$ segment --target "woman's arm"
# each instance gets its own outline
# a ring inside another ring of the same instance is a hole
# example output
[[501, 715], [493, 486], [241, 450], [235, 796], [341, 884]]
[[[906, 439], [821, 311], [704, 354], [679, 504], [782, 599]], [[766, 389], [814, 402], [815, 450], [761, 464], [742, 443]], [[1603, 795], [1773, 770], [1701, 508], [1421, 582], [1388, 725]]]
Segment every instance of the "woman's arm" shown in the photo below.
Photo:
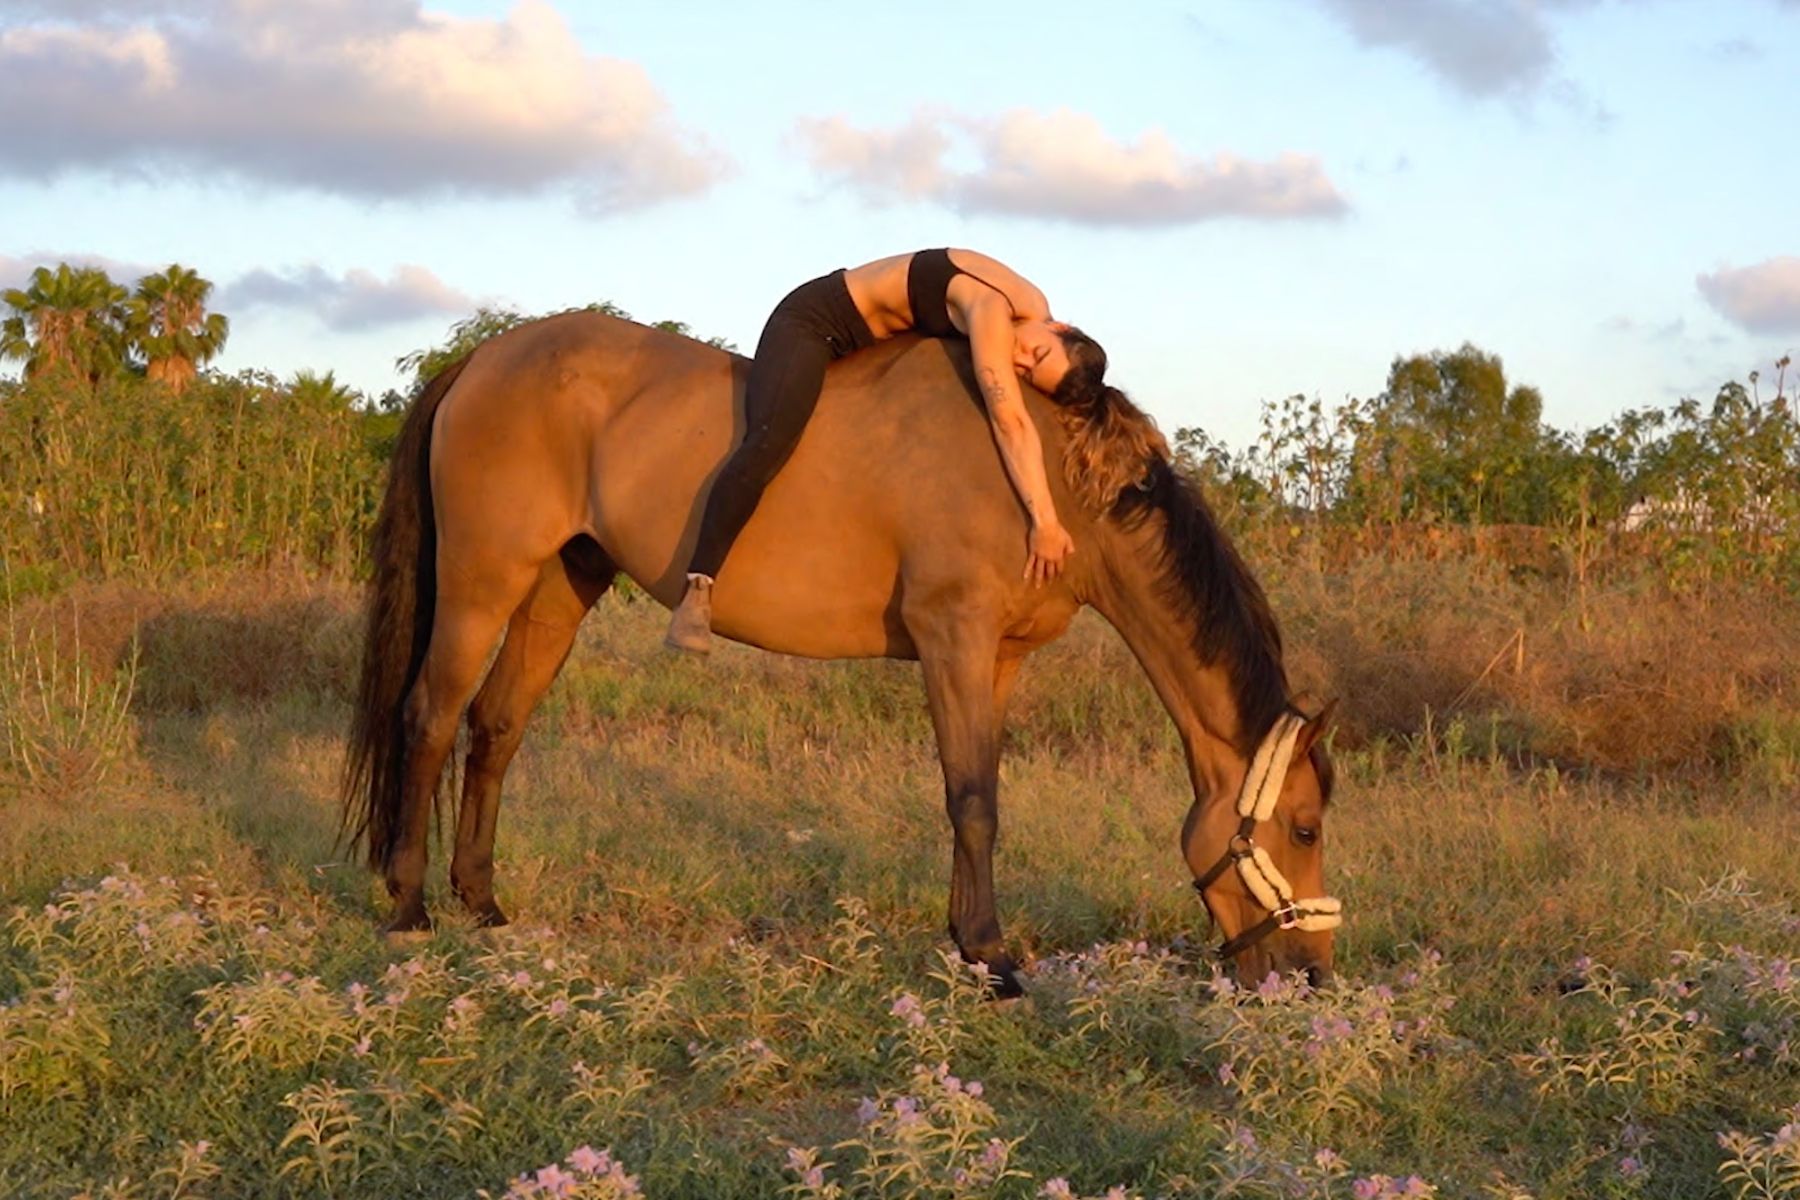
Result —
[[965, 315], [976, 377], [1007, 473], [1030, 518], [1029, 554], [1024, 577], [1034, 583], [1047, 582], [1059, 573], [1068, 554], [1073, 553], [1073, 542], [1057, 516], [1048, 483], [1042, 443], [1026, 409], [1012, 365], [1013, 340], [1011, 311], [1004, 299], [996, 294], [978, 300]]

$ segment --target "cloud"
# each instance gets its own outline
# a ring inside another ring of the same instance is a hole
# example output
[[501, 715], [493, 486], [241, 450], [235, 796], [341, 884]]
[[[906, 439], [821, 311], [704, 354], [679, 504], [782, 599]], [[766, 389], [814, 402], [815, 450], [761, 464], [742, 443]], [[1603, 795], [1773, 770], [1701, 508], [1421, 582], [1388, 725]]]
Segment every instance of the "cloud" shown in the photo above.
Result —
[[[838, 117], [802, 120], [796, 130], [815, 171], [875, 204], [930, 200], [966, 213], [1003, 214], [1096, 225], [1127, 226], [1175, 225], [1223, 217], [1280, 218], [1335, 216], [1347, 207], [1315, 157], [1292, 153], [1257, 162], [1223, 152], [1208, 159], [1186, 154], [1159, 130], [1149, 130], [1132, 143], [1116, 142], [1092, 116], [1061, 109], [1047, 113], [1019, 109], [992, 120], [919, 113], [896, 130], [860, 130]], [[974, 170], [958, 171], [945, 164], [946, 153], [959, 150], [979, 163]]]
[[1316, 0], [1360, 43], [1368, 47], [1390, 49], [1414, 58], [1445, 83], [1464, 94], [1479, 98], [1531, 94], [1551, 78], [1558, 51], [1548, 17], [1552, 10], [1587, 7], [1593, 0]]
[[1719, 313], [1748, 332], [1762, 334], [1800, 333], [1800, 256], [1778, 256], [1744, 268], [1724, 268], [1696, 276], [1696, 284], [1703, 297]]
[[144, 177], [221, 175], [358, 197], [405, 197], [440, 193], [525, 194], [560, 186], [572, 189], [584, 207], [601, 213], [629, 209], [704, 190], [727, 169], [721, 157], [672, 121], [666, 102], [640, 66], [587, 54], [547, 0], [520, 0], [503, 19], [460, 19], [423, 11], [418, 0], [191, 0], [60, 0], [55, 4], [0, 0], [0, 111], [33, 115], [0, 123], [0, 174], [36, 180], [86, 168]]
[[315, 314], [326, 327], [337, 332], [353, 332], [384, 325], [404, 323], [421, 317], [465, 314], [477, 308], [477, 300], [447, 284], [423, 266], [402, 264], [385, 281], [370, 271], [357, 267], [335, 276], [316, 264], [280, 271], [257, 269], [221, 288], [217, 305], [220, 309], [270, 307], [298, 309]]
[[100, 268], [116, 283], [132, 289], [142, 277], [167, 269], [168, 263], [151, 264], [118, 259], [86, 252], [62, 253], [40, 251], [18, 256], [0, 255], [0, 289], [26, 287], [35, 268], [43, 267], [54, 271], [59, 264], [66, 263], [73, 267]]

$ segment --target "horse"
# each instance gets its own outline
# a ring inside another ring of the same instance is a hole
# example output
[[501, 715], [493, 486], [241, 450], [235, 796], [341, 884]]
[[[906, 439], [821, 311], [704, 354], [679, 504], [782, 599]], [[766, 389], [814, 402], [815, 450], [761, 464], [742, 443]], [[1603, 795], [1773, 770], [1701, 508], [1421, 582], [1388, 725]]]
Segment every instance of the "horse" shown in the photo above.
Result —
[[[1337, 903], [1322, 895], [1322, 826], [1334, 779], [1323, 738], [1332, 713], [1302, 711], [1289, 693], [1278, 628], [1262, 590], [1149, 419], [1115, 389], [1081, 412], [1058, 408], [1027, 387], [1028, 408], [1045, 444], [1055, 502], [1078, 547], [1058, 580], [1036, 587], [1022, 580], [1027, 524], [984, 417], [965, 344], [902, 335], [833, 363], [812, 421], [723, 564], [715, 599], [714, 630], [747, 645], [810, 658], [886, 657], [918, 660], [936, 738], [952, 835], [948, 931], [965, 960], [985, 965], [995, 994], [1018, 994], [1017, 965], [1004, 948], [992, 882], [1002, 721], [1023, 658], [1062, 633], [1082, 605], [1093, 606], [1122, 635], [1178, 729], [1194, 797], [1178, 839], [1208, 912], [1226, 938], [1218, 954], [1248, 980], [1274, 970], [1329, 976]], [[454, 891], [481, 926], [507, 922], [494, 896], [494, 841], [503, 777], [534, 707], [560, 670], [585, 615], [622, 571], [665, 607], [678, 601], [708, 484], [739, 435], [749, 360], [686, 338], [594, 312], [545, 317], [492, 338], [433, 378], [410, 407], [397, 440], [374, 532], [361, 676], [344, 776], [341, 833], [385, 879], [393, 909], [384, 929], [392, 937], [429, 931], [424, 890], [432, 812], [466, 707], [469, 739], [449, 874]]]

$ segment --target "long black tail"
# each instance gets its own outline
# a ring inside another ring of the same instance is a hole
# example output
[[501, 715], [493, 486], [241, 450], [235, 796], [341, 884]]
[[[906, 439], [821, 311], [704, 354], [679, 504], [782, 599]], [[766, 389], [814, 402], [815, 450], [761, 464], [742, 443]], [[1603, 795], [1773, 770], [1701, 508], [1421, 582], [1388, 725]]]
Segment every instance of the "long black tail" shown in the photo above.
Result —
[[430, 438], [436, 410], [467, 362], [466, 356], [440, 372], [427, 385], [406, 416], [390, 464], [387, 486], [372, 538], [373, 577], [367, 607], [361, 676], [342, 785], [341, 842], [352, 846], [366, 838], [369, 866], [385, 870], [397, 836], [404, 783], [406, 740], [404, 706], [429, 646], [436, 597], [434, 516], [429, 476]]

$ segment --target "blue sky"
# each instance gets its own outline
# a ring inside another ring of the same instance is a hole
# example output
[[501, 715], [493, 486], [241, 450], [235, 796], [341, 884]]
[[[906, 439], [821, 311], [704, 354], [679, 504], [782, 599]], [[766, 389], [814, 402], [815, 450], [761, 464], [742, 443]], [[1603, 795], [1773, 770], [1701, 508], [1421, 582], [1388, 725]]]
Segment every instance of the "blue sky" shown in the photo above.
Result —
[[105, 262], [121, 280], [176, 260], [213, 279], [234, 330], [222, 368], [319, 369], [373, 392], [398, 382], [392, 359], [440, 339], [450, 323], [483, 301], [538, 312], [601, 298], [752, 347], [768, 308], [792, 285], [826, 270], [907, 249], [951, 243], [996, 254], [1041, 284], [1056, 311], [1108, 345], [1113, 376], [1169, 428], [1198, 424], [1238, 445], [1253, 435], [1260, 402], [1298, 391], [1332, 400], [1379, 391], [1393, 356], [1472, 342], [1504, 357], [1510, 379], [1541, 387], [1552, 423], [1584, 428], [1630, 406], [1661, 405], [1762, 369], [1800, 342], [1800, 158], [1793, 150], [1797, 0], [1235, 0], [1213, 3], [850, 6], [442, 0], [0, 0], [0, 284], [59, 259]]

